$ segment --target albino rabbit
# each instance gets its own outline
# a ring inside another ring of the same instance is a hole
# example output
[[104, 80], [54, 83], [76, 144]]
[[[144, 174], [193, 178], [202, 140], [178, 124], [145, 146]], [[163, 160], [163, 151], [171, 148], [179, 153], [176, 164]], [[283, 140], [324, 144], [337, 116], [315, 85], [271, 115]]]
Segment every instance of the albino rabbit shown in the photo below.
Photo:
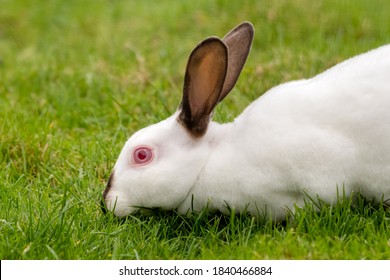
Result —
[[215, 107], [230, 92], [237, 80], [250, 50], [254, 31], [250, 23], [244, 22], [231, 31], [221, 40], [215, 37], [207, 38], [196, 46], [189, 58], [185, 75], [182, 101], [176, 113], [167, 119], [138, 131], [128, 140], [120, 154], [103, 195], [107, 209], [122, 217], [145, 207], [149, 208], [176, 209], [181, 213], [202, 210], [206, 205], [211, 210], [227, 213], [229, 207], [237, 212], [247, 211], [256, 216], [266, 215], [274, 219], [284, 219], [287, 209], [293, 209], [295, 205], [302, 206], [308, 195], [320, 198], [330, 203], [337, 201], [337, 188], [343, 189], [347, 195], [357, 191], [369, 198], [390, 199], [390, 44], [344, 62], [313, 78], [286, 83], [271, 89], [253, 103], [232, 123], [220, 124], [210, 121]]

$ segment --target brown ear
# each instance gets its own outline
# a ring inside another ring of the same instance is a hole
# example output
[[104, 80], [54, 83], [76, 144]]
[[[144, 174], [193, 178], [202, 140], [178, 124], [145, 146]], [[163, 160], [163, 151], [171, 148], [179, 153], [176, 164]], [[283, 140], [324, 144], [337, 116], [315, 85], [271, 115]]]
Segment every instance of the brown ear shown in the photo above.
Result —
[[228, 57], [228, 51], [226, 45], [219, 39], [215, 37], [211, 37], [198, 44], [192, 52], [189, 58], [186, 69], [183, 91], [183, 99], [180, 106], [178, 119], [185, 127], [192, 136], [199, 137], [205, 134], [209, 122], [214, 108], [219, 102], [227, 71]]
[[236, 83], [249, 54], [250, 49], [252, 44], [254, 33], [254, 28], [252, 24], [248, 22], [243, 22], [232, 30], [223, 38], [223, 42], [228, 46], [228, 70], [224, 85], [219, 102], [220, 101], [227, 96], [227, 95], [232, 89]]

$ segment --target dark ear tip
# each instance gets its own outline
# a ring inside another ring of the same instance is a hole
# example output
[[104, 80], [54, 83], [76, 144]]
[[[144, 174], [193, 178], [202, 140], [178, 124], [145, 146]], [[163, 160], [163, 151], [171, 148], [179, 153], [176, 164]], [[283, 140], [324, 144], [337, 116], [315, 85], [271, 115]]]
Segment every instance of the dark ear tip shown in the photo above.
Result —
[[246, 21], [242, 22], [239, 26], [244, 26], [250, 30], [253, 30], [254, 32], [254, 27], [252, 23], [248, 21]]
[[247, 31], [248, 32], [250, 37], [253, 38], [255, 29], [254, 28], [253, 24], [251, 22], [247, 21], [244, 22], [237, 26], [237, 30], [239, 29], [243, 29]]
[[211, 36], [201, 41], [193, 50], [190, 55], [190, 58], [196, 51], [196, 50], [202, 47], [208, 46], [212, 46], [217, 47], [223, 49], [227, 54], [227, 47], [225, 43], [219, 38], [214, 36]]
[[223, 41], [227, 40], [230, 37], [236, 34], [242, 34], [246, 33], [248, 34], [249, 42], [252, 42], [254, 35], [254, 27], [252, 23], [248, 21], [245, 21], [238, 25], [227, 34], [225, 36], [223, 39]]

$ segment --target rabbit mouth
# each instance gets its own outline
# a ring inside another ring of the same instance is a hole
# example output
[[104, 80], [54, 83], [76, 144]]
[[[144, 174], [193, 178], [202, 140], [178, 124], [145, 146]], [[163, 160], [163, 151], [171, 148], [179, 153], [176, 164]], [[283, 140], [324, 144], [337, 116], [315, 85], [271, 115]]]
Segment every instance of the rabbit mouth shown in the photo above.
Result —
[[100, 204], [101, 209], [104, 215], [105, 215], [109, 212], [113, 212], [112, 213], [119, 218], [123, 218], [131, 214], [134, 214], [140, 212], [140, 210], [145, 211], [147, 211], [147, 207], [138, 207], [133, 206], [125, 207], [122, 205], [127, 204], [122, 201], [118, 202], [118, 196], [116, 195], [115, 194], [113, 198], [112, 192], [110, 195], [110, 191], [111, 193], [114, 186], [114, 180], [115, 174], [114, 170], [113, 170], [110, 176], [105, 189], [103, 192]]

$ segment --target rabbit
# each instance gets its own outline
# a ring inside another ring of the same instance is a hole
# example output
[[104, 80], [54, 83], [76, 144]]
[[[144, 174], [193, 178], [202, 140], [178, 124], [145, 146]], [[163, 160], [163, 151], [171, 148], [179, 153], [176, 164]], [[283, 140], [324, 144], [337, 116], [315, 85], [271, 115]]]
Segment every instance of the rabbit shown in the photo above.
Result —
[[390, 45], [386, 45], [343, 62], [312, 78], [284, 83], [269, 90], [248, 106], [233, 122], [220, 124], [211, 120], [214, 109], [228, 94], [236, 83], [250, 51], [254, 33], [253, 24], [244, 21], [232, 30], [222, 39], [210, 37], [200, 42], [190, 54], [185, 72], [182, 100], [176, 112], [167, 119], [142, 129], [132, 135], [125, 144], [116, 162], [103, 195], [105, 207], [116, 216], [121, 217], [133, 214], [144, 208], [157, 208], [177, 211], [180, 215], [205, 209], [226, 214], [233, 210], [237, 213], [249, 213], [255, 217], [265, 216], [275, 220], [283, 220], [296, 206], [301, 207], [306, 203], [308, 196], [318, 197], [328, 203], [337, 203], [338, 193], [341, 187], [347, 196], [358, 192], [369, 198], [390, 199]]

